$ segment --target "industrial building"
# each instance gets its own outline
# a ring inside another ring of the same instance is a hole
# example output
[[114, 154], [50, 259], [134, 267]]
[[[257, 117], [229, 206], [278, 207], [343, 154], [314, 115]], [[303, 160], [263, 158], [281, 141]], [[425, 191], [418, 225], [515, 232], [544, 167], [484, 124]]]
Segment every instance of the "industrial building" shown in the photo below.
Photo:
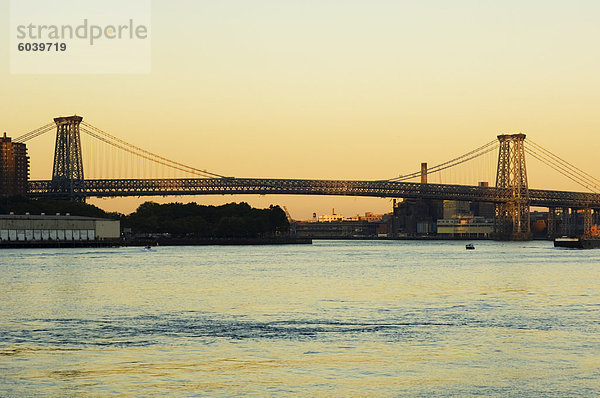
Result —
[[366, 213], [365, 217], [359, 216], [339, 221], [317, 222], [295, 222], [296, 234], [300, 238], [323, 239], [363, 239], [384, 238], [391, 237], [391, 214], [387, 215], [375, 215], [371, 213]]
[[435, 235], [436, 231], [436, 220], [443, 217], [443, 201], [438, 200], [418, 199], [405, 199], [399, 203], [394, 200], [393, 211], [393, 224], [394, 236], [403, 238], [407, 238], [428, 235]]
[[120, 238], [120, 221], [116, 220], [65, 215], [45, 216], [47, 215], [14, 215], [0, 215], [0, 244], [7, 242], [72, 241], [96, 241], [116, 239]]
[[441, 219], [437, 220], [437, 233], [439, 237], [454, 238], [490, 238], [494, 230], [494, 221], [482, 217], [470, 216], [461, 216], [448, 219]]
[[7, 196], [26, 195], [28, 190], [29, 168], [29, 158], [27, 155], [27, 149], [25, 144], [21, 143], [13, 143], [10, 137], [5, 134], [0, 139], [0, 196]]
[[443, 211], [444, 219], [437, 219], [437, 233], [439, 237], [456, 238], [490, 238], [494, 230], [494, 219], [485, 217], [478, 214], [474, 209], [479, 210], [489, 210], [487, 204], [477, 203], [477, 204], [461, 201], [444, 200], [443, 205]]
[[[444, 238], [457, 238], [470, 237], [489, 238], [494, 229], [495, 203], [443, 200], [421, 199], [405, 199], [400, 202], [394, 200], [393, 223], [393, 236], [403, 238], [428, 237], [436, 236]], [[428, 167], [426, 163], [421, 163], [421, 184], [427, 184]], [[479, 187], [488, 187], [488, 182], [478, 182]]]

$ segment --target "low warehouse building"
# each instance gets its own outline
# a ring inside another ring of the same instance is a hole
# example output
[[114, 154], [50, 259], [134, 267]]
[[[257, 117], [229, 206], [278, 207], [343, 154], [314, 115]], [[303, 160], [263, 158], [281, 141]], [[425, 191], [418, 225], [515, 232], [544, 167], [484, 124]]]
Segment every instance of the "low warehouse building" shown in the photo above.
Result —
[[65, 215], [48, 216], [44, 215], [0, 215], [0, 242], [7, 242], [23, 241], [27, 242], [44, 241], [90, 241], [116, 239], [120, 238], [120, 221], [116, 220]]
[[437, 232], [438, 236], [449, 238], [490, 238], [494, 230], [494, 221], [490, 219], [486, 219], [482, 217], [464, 216], [447, 219], [437, 219]]

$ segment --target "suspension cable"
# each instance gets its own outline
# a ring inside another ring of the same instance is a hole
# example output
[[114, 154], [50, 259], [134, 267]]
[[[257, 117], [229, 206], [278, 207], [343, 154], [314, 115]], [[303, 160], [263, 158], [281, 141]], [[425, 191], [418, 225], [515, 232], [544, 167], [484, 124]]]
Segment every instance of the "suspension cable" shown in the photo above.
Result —
[[114, 147], [157, 164], [178, 170], [187, 173], [209, 178], [214, 178], [214, 174], [205, 173], [201, 171], [198, 172], [190, 170], [192, 168], [185, 168], [174, 165], [164, 161], [159, 158], [154, 158], [148, 155], [141, 153], [136, 152], [130, 148], [108, 139], [96, 133], [85, 128], [80, 128], [80, 132], [81, 131], [90, 136], [96, 139]]
[[50, 123], [45, 125], [27, 133], [20, 136], [14, 139], [13, 142], [23, 143], [55, 129], [56, 128], [56, 124], [54, 123]]
[[120, 144], [119, 148], [127, 151], [135, 155], [144, 157], [146, 159], [168, 167], [172, 168], [192, 174], [205, 176], [211, 178], [228, 178], [224, 176], [204, 170], [200, 170], [171, 160], [151, 152], [145, 150], [129, 143], [101, 130], [86, 122], [80, 123], [89, 129], [85, 129], [85, 132], [95, 137], [95, 138], [104, 137], [103, 141], [116, 147], [111, 141], [116, 142]]
[[562, 175], [568, 174], [570, 179], [576, 178], [580, 183], [586, 184], [586, 186], [594, 186], [598, 190], [598, 180], [586, 173], [571, 165], [565, 161], [560, 162], [555, 159], [549, 151], [542, 152], [535, 148], [527, 147], [528, 150], [535, 152], [539, 156], [543, 157], [546, 161], [554, 166], [552, 168], [558, 171], [557, 169], [562, 170]]
[[598, 183], [600, 183], [600, 180], [582, 170], [565, 160], [556, 155], [550, 151], [544, 148], [538, 144], [528, 139], [527, 141], [537, 148], [539, 150], [545, 153], [546, 153], [557, 161], [566, 165], [584, 175], [597, 182]]
[[[465, 154], [440, 164], [432, 167], [427, 170], [426, 175], [432, 174], [456, 166], [484, 155], [496, 149], [498, 142], [496, 139], [488, 143]], [[397, 182], [409, 180], [421, 176], [421, 170], [410, 174], [390, 179], [387, 181], [396, 181]]]
[[598, 186], [583, 179], [579, 176], [566, 169], [560, 165], [545, 157], [543, 153], [537, 152], [528, 147], [525, 147], [525, 151], [530, 155], [541, 162], [558, 172], [572, 181], [592, 192], [597, 193], [600, 191]]

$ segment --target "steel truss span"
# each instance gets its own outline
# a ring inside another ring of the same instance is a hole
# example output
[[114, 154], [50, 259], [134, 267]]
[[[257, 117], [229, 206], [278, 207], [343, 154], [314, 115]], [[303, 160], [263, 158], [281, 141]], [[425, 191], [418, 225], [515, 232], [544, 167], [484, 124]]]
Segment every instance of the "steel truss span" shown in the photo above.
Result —
[[[105, 179], [85, 180], [82, 189], [77, 189], [72, 193], [78, 198], [93, 197], [158, 196], [203, 195], [230, 195], [253, 194], [262, 195], [275, 194], [316, 195], [335, 195], [392, 198], [409, 198], [489, 202], [498, 203], [507, 203], [514, 200], [513, 191], [509, 188], [501, 188], [455, 185], [410, 183], [406, 182], [355, 180], [266, 179], [246, 178], [200, 178], [198, 179]], [[531, 206], [550, 207], [589, 208], [600, 209], [600, 194], [529, 189], [529, 202]], [[56, 193], [51, 180], [29, 181], [29, 196], [36, 198], [58, 198], [62, 193]]]

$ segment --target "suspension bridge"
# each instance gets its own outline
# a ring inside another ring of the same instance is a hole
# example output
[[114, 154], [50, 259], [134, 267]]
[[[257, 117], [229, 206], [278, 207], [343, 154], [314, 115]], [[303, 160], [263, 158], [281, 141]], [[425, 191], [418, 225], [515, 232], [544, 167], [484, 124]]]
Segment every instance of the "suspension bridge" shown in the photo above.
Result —
[[[28, 184], [29, 197], [83, 200], [88, 197], [158, 196], [177, 195], [222, 195], [255, 194], [334, 195], [467, 201], [496, 203], [496, 235], [507, 239], [520, 240], [530, 238], [529, 212], [531, 206], [547, 207], [549, 211], [548, 233], [565, 232], [575, 213], [584, 212], [585, 232], [590, 230], [600, 214], [600, 181], [521, 134], [501, 135], [484, 145], [441, 164], [412, 173], [384, 180], [341, 180], [242, 178], [223, 175], [183, 164], [135, 146], [86, 122], [79, 116], [55, 118], [53, 122], [31, 131], [15, 139], [19, 143], [25, 143], [52, 131], [56, 131], [53, 172], [50, 180], [31, 180]], [[495, 187], [449, 183], [431, 183], [433, 175], [441, 176], [461, 167], [477, 169], [472, 163], [487, 156], [496, 162]], [[529, 189], [525, 158], [526, 154], [581, 186], [586, 192]], [[86, 163], [86, 175], [93, 169], [92, 176], [84, 177], [84, 159]], [[174, 175], [165, 178], [165, 172]]]

